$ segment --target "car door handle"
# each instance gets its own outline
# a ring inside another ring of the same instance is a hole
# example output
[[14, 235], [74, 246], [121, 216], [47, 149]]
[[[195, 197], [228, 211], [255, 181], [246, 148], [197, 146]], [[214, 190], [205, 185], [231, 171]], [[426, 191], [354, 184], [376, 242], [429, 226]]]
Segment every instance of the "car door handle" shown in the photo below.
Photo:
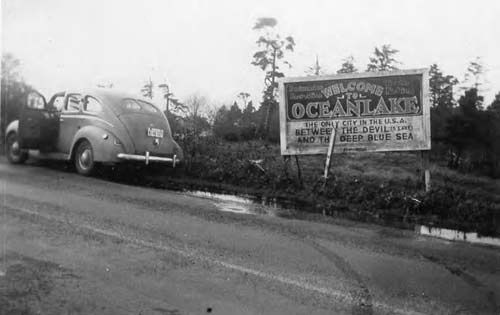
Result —
[[64, 119], [62, 118], [59, 119], [60, 122], [64, 122]]

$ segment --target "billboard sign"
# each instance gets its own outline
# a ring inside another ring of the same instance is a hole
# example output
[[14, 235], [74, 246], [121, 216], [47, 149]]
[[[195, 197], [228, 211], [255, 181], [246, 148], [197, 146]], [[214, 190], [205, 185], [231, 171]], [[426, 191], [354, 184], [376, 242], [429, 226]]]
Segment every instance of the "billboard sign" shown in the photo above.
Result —
[[334, 153], [351, 152], [360, 152], [428, 150], [431, 148], [428, 69], [399, 71], [343, 74], [335, 76], [319, 77], [284, 78], [279, 81], [280, 99], [280, 138], [282, 155], [315, 154], [326, 154], [332, 129], [336, 128], [336, 134]]

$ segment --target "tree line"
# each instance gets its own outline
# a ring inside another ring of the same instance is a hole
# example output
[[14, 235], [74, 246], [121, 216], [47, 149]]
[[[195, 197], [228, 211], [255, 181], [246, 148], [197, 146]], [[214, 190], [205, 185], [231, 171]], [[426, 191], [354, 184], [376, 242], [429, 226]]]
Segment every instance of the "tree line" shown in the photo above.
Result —
[[[165, 81], [157, 85], [149, 78], [140, 89], [143, 96], [152, 99], [157, 92], [165, 103], [165, 112], [174, 133], [179, 137], [213, 136], [229, 141], [240, 141], [258, 139], [274, 142], [279, 142], [279, 122], [277, 92], [277, 79], [285, 76], [284, 70], [293, 67], [286, 57], [295, 50], [296, 43], [292, 36], [283, 36], [277, 32], [277, 20], [273, 18], [259, 18], [253, 27], [257, 37], [256, 43], [257, 47], [250, 63], [262, 70], [264, 87], [259, 104], [255, 106], [249, 93], [243, 91], [236, 95], [233, 104], [216, 106], [203, 95], [193, 94], [182, 101], [175, 97], [169, 85]], [[492, 176], [499, 176], [500, 141], [496, 140], [500, 137], [500, 91], [491, 104], [484, 104], [485, 67], [481, 59], [477, 58], [469, 63], [462, 81], [451, 75], [443, 73], [437, 64], [430, 65], [431, 131], [434, 157], [447, 162], [449, 167], [467, 171], [478, 170]], [[10, 54], [2, 54], [1, 98], [1, 129], [2, 133], [9, 122], [18, 118], [19, 110], [27, 92], [32, 88], [22, 80], [19, 71], [19, 60]], [[402, 64], [397, 58], [398, 50], [387, 44], [375, 47], [364, 70], [369, 72], [398, 70]], [[346, 56], [334, 74], [354, 73], [359, 71], [352, 56]], [[314, 64], [304, 71], [306, 75], [314, 76], [331, 74], [320, 63], [317, 55]], [[456, 100], [454, 96], [459, 89], [464, 93]]]

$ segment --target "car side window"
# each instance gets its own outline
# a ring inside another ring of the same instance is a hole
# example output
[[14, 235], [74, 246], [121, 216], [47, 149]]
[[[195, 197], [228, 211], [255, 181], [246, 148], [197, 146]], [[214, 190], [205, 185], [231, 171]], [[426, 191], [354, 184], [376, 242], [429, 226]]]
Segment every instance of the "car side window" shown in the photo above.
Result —
[[88, 96], [85, 101], [84, 104], [83, 110], [87, 112], [97, 113], [102, 111], [102, 106], [98, 100], [92, 97]]
[[52, 106], [58, 111], [62, 111], [64, 106], [64, 95], [60, 95], [62, 96], [57, 96], [54, 100]]
[[82, 100], [81, 95], [79, 94], [72, 94], [68, 95], [67, 101], [65, 105], [64, 110], [66, 112], [78, 112], [80, 108], [80, 104]]
[[38, 94], [34, 93], [30, 93], [28, 96], [27, 108], [38, 110], [43, 110], [45, 107], [44, 101], [42, 97]]

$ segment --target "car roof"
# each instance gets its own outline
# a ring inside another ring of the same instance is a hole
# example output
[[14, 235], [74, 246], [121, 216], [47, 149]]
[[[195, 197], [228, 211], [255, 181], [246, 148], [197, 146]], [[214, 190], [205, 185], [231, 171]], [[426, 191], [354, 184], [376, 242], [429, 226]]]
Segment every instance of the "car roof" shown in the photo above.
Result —
[[106, 103], [109, 104], [112, 109], [118, 114], [124, 111], [120, 103], [124, 99], [130, 98], [143, 101], [151, 104], [155, 106], [160, 111], [159, 107], [150, 100], [148, 100], [143, 97], [129, 93], [117, 90], [104, 89], [100, 89], [94, 88], [96, 89], [90, 89], [80, 92], [85, 95], [89, 95], [94, 96]]
[[128, 98], [139, 99], [143, 100], [143, 98], [138, 95], [134, 95], [134, 94], [121, 91], [112, 90], [106, 89], [90, 89], [84, 94], [93, 95], [99, 98], [106, 99], [112, 101], [120, 101], [125, 98]]

